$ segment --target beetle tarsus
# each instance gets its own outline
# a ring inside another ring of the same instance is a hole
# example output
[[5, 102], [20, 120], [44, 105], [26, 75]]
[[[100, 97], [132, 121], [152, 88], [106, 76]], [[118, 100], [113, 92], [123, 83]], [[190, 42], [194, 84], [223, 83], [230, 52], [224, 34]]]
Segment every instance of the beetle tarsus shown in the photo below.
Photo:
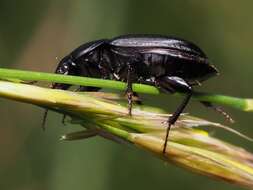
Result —
[[166, 130], [166, 134], [164, 143], [163, 148], [163, 149], [162, 153], [165, 154], [166, 152], [167, 145], [169, 134], [171, 127], [172, 123], [171, 125], [168, 121], [168, 126]]
[[179, 106], [173, 114], [173, 115], [169, 117], [167, 131], [166, 129], [165, 143], [164, 141], [163, 152], [161, 153], [165, 154], [166, 153], [167, 143], [169, 136], [169, 132], [171, 128], [172, 125], [176, 122], [178, 118], [185, 108], [189, 101], [192, 95], [192, 92], [189, 92], [186, 96], [182, 103]]

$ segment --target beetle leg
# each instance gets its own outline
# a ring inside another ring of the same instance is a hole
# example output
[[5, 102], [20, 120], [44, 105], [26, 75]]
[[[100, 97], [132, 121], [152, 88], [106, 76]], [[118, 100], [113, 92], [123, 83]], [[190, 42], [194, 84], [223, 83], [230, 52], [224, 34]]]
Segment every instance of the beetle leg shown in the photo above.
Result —
[[[69, 88], [71, 85], [65, 84], [55, 83], [50, 86], [52, 89], [61, 89], [65, 90]], [[45, 130], [46, 122], [49, 109], [45, 109], [43, 116], [42, 123], [42, 129]], [[65, 113], [63, 116], [62, 123], [65, 124], [65, 116], [66, 118]]]
[[[84, 92], [82, 91], [91, 92], [96, 92], [100, 90], [100, 88], [94, 87], [85, 86], [81, 86], [74, 91], [76, 92]], [[62, 124], [65, 125], [66, 125], [65, 120], [66, 120], [66, 116], [68, 115], [64, 114], [63, 115], [62, 120]]]
[[173, 115], [169, 117], [168, 122], [168, 126], [166, 132], [165, 140], [163, 148], [163, 154], [165, 154], [167, 145], [168, 137], [169, 137], [169, 133], [171, 126], [172, 125], [176, 122], [178, 118], [185, 108], [189, 101], [192, 95], [192, 92], [191, 92], [187, 94], [183, 101], [176, 110], [173, 114]]
[[[65, 58], [61, 61], [61, 65], [59, 65], [55, 72], [55, 73], [60, 74], [68, 75], [70, 71], [70, 65], [74, 66], [72, 67], [76, 66], [75, 63], [74, 63], [67, 57]], [[68, 84], [56, 83], [52, 83], [50, 86], [51, 89], [57, 89], [66, 90], [72, 86]], [[42, 129], [45, 130], [46, 121], [48, 113], [49, 110], [47, 109], [46, 108], [43, 116], [42, 125]], [[63, 121], [64, 123], [65, 117], [65, 116], [64, 116]]]
[[44, 132], [45, 129], [48, 112], [48, 109], [45, 109], [42, 120], [42, 126], [41, 126]]
[[224, 116], [227, 121], [231, 123], [234, 123], [234, 121], [230, 115], [223, 110], [220, 106], [216, 106], [209, 102], [204, 101], [200, 101], [200, 103], [201, 103], [206, 107], [211, 108], [215, 111], [219, 113]]
[[191, 86], [187, 84], [187, 82], [182, 79], [182, 78], [170, 76], [166, 76], [158, 79], [156, 79], [156, 83], [161, 89], [171, 93], [176, 92], [181, 92], [186, 93], [186, 96], [182, 102], [173, 114], [169, 117], [168, 122], [168, 126], [166, 132], [165, 140], [162, 153], [165, 154], [167, 146], [167, 143], [171, 126], [175, 123], [180, 115], [181, 114], [188, 103], [192, 95], [192, 88]]
[[132, 113], [132, 109], [133, 95], [134, 93], [132, 89], [132, 82], [133, 72], [133, 68], [131, 64], [128, 64], [127, 75], [127, 86], [126, 93], [128, 100], [128, 113], [131, 117]]
[[[67, 90], [67, 89], [71, 87], [72, 86], [68, 84], [54, 83], [50, 85], [50, 88], [55, 89]], [[76, 92], [81, 91], [97, 91], [101, 89], [96, 87], [91, 87], [81, 86], [75, 90]], [[47, 109], [46, 108], [43, 116], [42, 125], [42, 129], [45, 130], [46, 121], [48, 113], [49, 110]], [[63, 114], [62, 123], [64, 126], [65, 124], [66, 114]], [[60, 73], [63, 74], [68, 74], [69, 71], [66, 71], [66, 73]], [[81, 75], [77, 74], [75, 74], [79, 76]], [[86, 76], [91, 76], [87, 74]], [[57, 71], [56, 72], [57, 74]]]
[[65, 123], [67, 115], [65, 114], [64, 113], [62, 119], [62, 123], [65, 127], [66, 123], [66, 121]]

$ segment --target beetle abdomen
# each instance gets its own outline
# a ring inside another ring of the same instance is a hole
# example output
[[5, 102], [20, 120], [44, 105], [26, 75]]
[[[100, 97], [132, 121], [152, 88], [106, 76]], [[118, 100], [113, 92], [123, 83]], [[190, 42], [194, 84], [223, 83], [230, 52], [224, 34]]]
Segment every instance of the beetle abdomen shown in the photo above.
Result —
[[[195, 81], [201, 82], [205, 80], [218, 74], [218, 72], [216, 68], [212, 65], [208, 64], [207, 62], [199, 64], [197, 63], [193, 60], [182, 60], [174, 59], [169, 59], [169, 60], [167, 63], [168, 66], [165, 68], [169, 69], [167, 70], [168, 74], [170, 71], [171, 75], [173, 75], [184, 79], [190, 83], [195, 83]], [[170, 70], [171, 68], [172, 72]]]
[[146, 53], [142, 55], [143, 57], [143, 62], [144, 66], [141, 67], [144, 68], [148, 68], [144, 70], [142, 70], [143, 75], [150, 75], [154, 77], [171, 76], [176, 76], [184, 79], [190, 83], [196, 83], [196, 81], [200, 82], [205, 80], [209, 78], [210, 77], [214, 76], [218, 73], [217, 69], [213, 66], [209, 64], [207, 59], [202, 59], [190, 58], [182, 54], [180, 59], [176, 56], [169, 55], [165, 54], [159, 54], [154, 52], [152, 53]]
[[217, 75], [218, 71], [214, 66], [209, 64], [209, 60], [203, 51], [199, 47], [192, 43], [182, 39], [158, 35], [125, 35], [113, 39], [109, 42], [113, 49], [117, 49], [115, 53], [116, 53], [128, 56], [128, 58], [141, 56], [141, 59], [144, 64], [140, 72], [144, 75], [152, 75], [153, 77], [168, 76], [177, 76], [182, 78], [192, 83], [195, 81], [201, 82], [213, 76]]

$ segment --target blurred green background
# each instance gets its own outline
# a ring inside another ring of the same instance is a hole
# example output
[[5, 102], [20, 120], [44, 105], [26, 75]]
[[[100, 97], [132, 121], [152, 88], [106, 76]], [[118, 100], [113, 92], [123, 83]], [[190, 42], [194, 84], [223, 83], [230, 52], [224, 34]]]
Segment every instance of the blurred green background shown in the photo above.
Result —
[[[82, 43], [96, 39], [113, 37], [118, 35], [132, 33], [149, 33], [171, 35], [187, 39], [196, 43], [204, 50], [214, 64], [219, 68], [221, 75], [206, 82], [199, 90], [243, 97], [253, 97], [252, 81], [253, 77], [253, 16], [252, 11], [253, 1], [249, 0], [240, 1], [196, 0], [158, 0], [154, 1], [140, 0], [109, 0], [105, 1], [99, 0], [48, 0], [40, 1], [26, 0], [22, 1], [14, 0], [10, 1], [0, 0], [0, 67], [50, 72], [54, 71], [58, 61], [65, 55]], [[0, 189], [17, 190], [42, 189], [53, 190], [86, 189], [90, 190], [143, 189], [202, 189], [231, 190], [240, 188], [195, 174], [164, 162], [130, 146], [120, 145], [98, 137], [82, 141], [68, 142], [57, 141], [60, 135], [79, 128], [76, 126], [70, 126], [62, 127], [60, 114], [50, 112], [48, 119], [46, 133], [40, 129], [43, 109], [33, 106], [0, 99], [1, 106], [0, 111], [1, 118], [0, 137]], [[229, 108], [225, 108], [237, 122], [230, 126], [252, 137], [253, 137], [253, 113], [245, 113]], [[144, 103], [160, 106], [169, 111], [174, 111], [181, 98], [150, 96], [144, 95]], [[194, 115], [218, 122], [226, 123], [220, 115], [204, 108], [199, 103], [192, 101], [186, 111]], [[212, 134], [252, 151], [253, 147], [252, 143], [224, 131], [211, 129]]]

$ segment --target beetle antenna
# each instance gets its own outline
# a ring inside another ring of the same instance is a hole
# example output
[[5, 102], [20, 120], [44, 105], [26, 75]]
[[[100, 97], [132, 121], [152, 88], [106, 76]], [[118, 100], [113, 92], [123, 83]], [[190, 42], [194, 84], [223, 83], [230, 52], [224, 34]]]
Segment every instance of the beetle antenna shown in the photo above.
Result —
[[211, 108], [225, 117], [226, 120], [231, 123], [234, 123], [234, 121], [231, 116], [222, 109], [222, 107], [213, 105], [212, 103], [204, 101], [201, 101], [201, 103], [205, 106], [209, 108]]

